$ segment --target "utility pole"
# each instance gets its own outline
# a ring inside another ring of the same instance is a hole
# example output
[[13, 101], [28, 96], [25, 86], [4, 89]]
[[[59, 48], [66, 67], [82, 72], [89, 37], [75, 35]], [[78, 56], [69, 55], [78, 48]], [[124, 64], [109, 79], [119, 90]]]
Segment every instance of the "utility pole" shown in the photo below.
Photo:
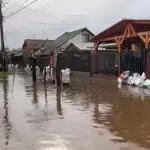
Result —
[[0, 24], [1, 38], [1, 46], [2, 60], [2, 70], [5, 72], [9, 71], [8, 70], [7, 60], [6, 57], [7, 59], [5, 51], [4, 38], [3, 24], [3, 20], [2, 5], [2, 0], [0, 0]]

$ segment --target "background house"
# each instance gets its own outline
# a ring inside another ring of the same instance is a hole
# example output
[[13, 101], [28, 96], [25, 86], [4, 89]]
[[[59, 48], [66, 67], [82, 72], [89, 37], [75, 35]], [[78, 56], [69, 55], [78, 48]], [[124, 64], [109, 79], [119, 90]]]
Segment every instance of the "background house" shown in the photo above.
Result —
[[[68, 46], [73, 47], [75, 46], [77, 51], [85, 50], [83, 51], [87, 50], [90, 52], [88, 52], [90, 55], [91, 48], [89, 48], [89, 46], [93, 46], [95, 44], [89, 41], [95, 36], [94, 35], [91, 31], [86, 28], [82, 28], [71, 32], [66, 32], [54, 40], [42, 39], [28, 39], [24, 40], [24, 42], [22, 48], [24, 50], [25, 60], [25, 64], [29, 64], [29, 57], [36, 52], [45, 46], [44, 55], [41, 56], [50, 55], [47, 60], [42, 61], [40, 58], [37, 58], [37, 65], [42, 69], [43, 66], [49, 64], [55, 68], [56, 64], [57, 53], [60, 51], [66, 51], [67, 48], [68, 50]], [[79, 58], [78, 61], [80, 64]], [[69, 45], [72, 44], [74, 45]], [[73, 64], [73, 59], [72, 62]], [[45, 58], [47, 58], [46, 56]], [[89, 57], [88, 58], [89, 60]], [[43, 63], [44, 61], [44, 64]]]
[[46, 55], [50, 54], [48, 52], [52, 51], [53, 43], [54, 41], [53, 40], [43, 39], [25, 39], [23, 44], [22, 48], [24, 51], [24, 55], [26, 56], [30, 56], [36, 52], [37, 51], [44, 47], [45, 47], [46, 52], [45, 55]]
[[55, 40], [54, 41], [53, 49], [54, 51], [54, 58], [51, 57], [52, 60], [53, 58], [53, 65], [54, 65], [53, 67], [57, 66], [56, 65], [56, 61], [57, 53], [60, 51], [65, 51], [66, 49], [69, 45], [69, 44], [73, 43], [71, 44], [76, 44], [80, 45], [84, 43], [85, 46], [87, 42], [87, 44], [88, 44], [94, 35], [91, 31], [86, 28], [82, 28], [71, 32], [66, 32], [60, 36]]

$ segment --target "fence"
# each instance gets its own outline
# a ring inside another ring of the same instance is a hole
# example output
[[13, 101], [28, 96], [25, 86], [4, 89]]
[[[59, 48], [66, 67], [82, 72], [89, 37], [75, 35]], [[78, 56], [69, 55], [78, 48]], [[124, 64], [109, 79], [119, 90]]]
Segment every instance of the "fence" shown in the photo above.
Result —
[[130, 51], [128, 52], [124, 52], [122, 55], [122, 70], [130, 70], [131, 73], [138, 73], [142, 74], [143, 72], [147, 72], [147, 58], [148, 60], [147, 54], [147, 50], [141, 50], [141, 51], [137, 53], [137, 52]]
[[[48, 57], [37, 57], [36, 61], [36, 65], [40, 68], [41, 72], [45, 66], [46, 64], [46, 66], [50, 65], [50, 60], [49, 62], [50, 58]], [[28, 65], [27, 64], [31, 65], [30, 58], [31, 57], [24, 57], [23, 62], [24, 62], [24, 66]]]
[[106, 74], [110, 74], [115, 75], [116, 73], [116, 65], [118, 65], [118, 55], [117, 50], [101, 50], [99, 51], [98, 52], [98, 73]]
[[65, 51], [64, 53], [64, 57], [60, 60], [61, 68], [62, 69], [70, 68], [72, 72], [73, 71], [88, 72], [90, 72], [90, 51], [79, 51], [75, 52], [71, 51]]

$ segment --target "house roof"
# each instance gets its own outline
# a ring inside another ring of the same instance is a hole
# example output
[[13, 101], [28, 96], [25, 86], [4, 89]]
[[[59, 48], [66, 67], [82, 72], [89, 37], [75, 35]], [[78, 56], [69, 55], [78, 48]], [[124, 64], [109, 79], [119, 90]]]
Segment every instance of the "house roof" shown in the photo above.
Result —
[[43, 39], [26, 39], [25, 38], [24, 43], [22, 47], [23, 50], [25, 47], [36, 49], [40, 49], [45, 46], [46, 46], [46, 49], [49, 49], [53, 47], [54, 41], [55, 40], [49, 40], [45, 39], [47, 40]]
[[89, 30], [85, 27], [86, 28], [82, 28], [71, 32], [66, 32], [57, 38], [58, 39], [53, 40], [49, 40], [33, 39], [27, 39], [25, 40], [23, 45], [22, 48], [23, 49], [28, 46], [29, 48], [40, 49], [47, 43], [46, 50], [45, 49], [44, 54], [50, 54], [50, 52], [51, 52], [58, 48], [68, 41], [81, 32], [86, 31], [87, 31], [93, 36], [95, 35]]
[[75, 45], [77, 44], [71, 43], [70, 43], [65, 50], [65, 52], [69, 52], [67, 51], [74, 52], [80, 52], [84, 51], [85, 52], [89, 52], [91, 50], [87, 49], [80, 49], [80, 48]]
[[93, 35], [94, 37], [94, 35], [91, 31], [86, 28], [81, 28], [81, 29], [70, 32], [66, 32], [55, 40], [54, 43], [54, 45], [55, 49], [59, 48], [59, 47], [75, 36], [81, 32], [86, 31], [87, 31]]
[[134, 28], [137, 33], [139, 32], [150, 31], [150, 20], [142, 19], [144, 20], [128, 19], [124, 19], [120, 21], [110, 27], [98, 34], [92, 38], [92, 41], [98, 41], [103, 39], [109, 37], [119, 36], [124, 34], [124, 30], [125, 30], [127, 22], [128, 23], [132, 23], [132, 24]]

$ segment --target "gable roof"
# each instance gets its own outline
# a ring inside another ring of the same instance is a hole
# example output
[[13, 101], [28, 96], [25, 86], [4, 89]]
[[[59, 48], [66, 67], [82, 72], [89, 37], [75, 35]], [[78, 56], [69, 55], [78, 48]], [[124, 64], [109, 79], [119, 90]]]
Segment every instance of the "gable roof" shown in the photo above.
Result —
[[108, 37], [119, 36], [124, 34], [124, 31], [127, 23], [132, 23], [135, 28], [137, 32], [143, 32], [147, 30], [150, 30], [150, 20], [143, 19], [139, 20], [140, 19], [136, 20], [138, 19], [124, 19], [114, 24], [105, 30], [101, 32], [92, 38], [92, 41], [96, 41], [100, 39], [102, 39]]
[[45, 39], [47, 40], [43, 39], [25, 39], [23, 44], [22, 49], [27, 48], [25, 47], [36, 49], [40, 49], [46, 45], [46, 49], [48, 49], [52, 47], [53, 47], [54, 41], [55, 40], [49, 40]]
[[93, 37], [94, 35], [91, 31], [86, 28], [81, 28], [81, 29], [70, 32], [66, 32], [55, 40], [54, 43], [54, 45], [55, 49], [59, 48], [59, 47], [74, 37], [81, 32], [86, 31], [88, 31]]

